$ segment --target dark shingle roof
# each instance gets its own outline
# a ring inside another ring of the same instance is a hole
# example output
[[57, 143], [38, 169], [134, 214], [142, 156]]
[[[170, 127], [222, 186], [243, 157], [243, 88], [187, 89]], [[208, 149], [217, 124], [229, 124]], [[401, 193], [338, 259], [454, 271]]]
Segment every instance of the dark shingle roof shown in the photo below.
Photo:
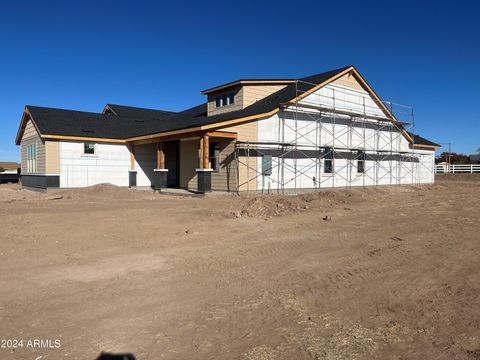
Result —
[[430, 146], [441, 147], [441, 145], [437, 144], [418, 135], [408, 132], [411, 137], [413, 137], [413, 144], [416, 145], [425, 145]]
[[156, 132], [159, 122], [162, 122], [157, 118], [144, 118], [126, 117], [97, 113], [41, 107], [27, 105], [27, 108], [41, 134], [67, 136], [118, 139], [125, 139], [139, 134]]
[[167, 116], [174, 114], [174, 112], [162, 110], [142, 108], [113, 104], [107, 104], [108, 107], [113, 110], [116, 115], [124, 117], [145, 118], [158, 119], [162, 119]]
[[207, 116], [207, 104], [205, 103], [177, 113], [158, 110], [137, 108], [119, 105], [108, 104], [118, 116], [88, 112], [41, 107], [28, 105], [27, 107], [41, 134], [116, 139], [125, 139], [133, 137], [196, 127], [248, 116], [269, 112], [277, 108], [280, 104], [290, 101], [299, 93], [314, 87], [314, 83], [319, 83], [324, 81], [347, 68], [347, 67], [300, 79], [313, 84], [299, 83], [297, 89], [294, 84], [290, 84], [276, 93], [266, 97], [243, 109], [212, 116]]
[[[349, 67], [342, 68], [300, 79], [302, 82], [290, 84], [284, 88], [262, 99], [243, 109], [215, 115], [207, 116], [207, 104], [205, 103], [190, 109], [175, 114], [158, 123], [157, 133], [161, 132], [185, 129], [200, 126], [208, 125], [229, 120], [270, 112], [277, 108], [282, 104], [290, 101], [303, 92], [310, 90], [316, 85], [325, 81]], [[146, 135], [149, 133], [144, 133], [135, 136]]]
[[[139, 108], [112, 104], [107, 104], [118, 116], [96, 113], [40, 107], [34, 106], [27, 106], [41, 134], [52, 135], [114, 139], [126, 139], [134, 137], [171, 131], [180, 130], [213, 124], [225, 121], [271, 112], [283, 104], [293, 100], [297, 96], [349, 68], [349, 66], [299, 79], [299, 82], [289, 84], [282, 89], [262, 99], [243, 109], [211, 116], [207, 116], [207, 104], [205, 103], [177, 113], [161, 110]], [[416, 144], [438, 145], [416, 135]]]

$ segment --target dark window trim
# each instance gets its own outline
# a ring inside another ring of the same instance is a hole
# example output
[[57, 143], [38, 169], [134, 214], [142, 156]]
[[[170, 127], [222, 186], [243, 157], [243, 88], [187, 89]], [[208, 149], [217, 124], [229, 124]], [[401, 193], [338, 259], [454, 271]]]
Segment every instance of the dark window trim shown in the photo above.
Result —
[[[88, 156], [96, 155], [96, 144], [92, 142], [84, 142], [83, 145], [83, 155], [90, 155]], [[86, 152], [87, 147], [87, 143], [89, 146], [90, 144], [93, 145], [93, 151], [92, 153], [88, 152]]]
[[215, 142], [211, 142], [209, 145], [209, 161], [213, 172], [219, 172], [220, 170], [220, 153], [219, 144]]
[[325, 148], [324, 161], [324, 166], [323, 170], [324, 174], [333, 174], [334, 172], [334, 152], [332, 148]]
[[227, 93], [215, 96], [214, 103], [215, 101], [215, 108], [216, 108], [233, 105], [235, 104], [235, 93], [233, 92], [229, 92], [231, 93]]
[[235, 104], [235, 95], [233, 92], [228, 94], [229, 101], [229, 105], [231, 105]]
[[365, 152], [361, 150], [360, 149], [357, 153], [357, 173], [362, 174], [366, 173], [365, 172]]

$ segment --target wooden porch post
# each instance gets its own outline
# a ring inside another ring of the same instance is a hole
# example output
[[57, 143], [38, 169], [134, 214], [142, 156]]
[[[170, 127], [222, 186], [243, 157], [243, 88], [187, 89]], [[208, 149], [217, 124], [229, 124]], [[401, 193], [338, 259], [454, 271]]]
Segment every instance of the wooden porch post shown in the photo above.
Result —
[[209, 136], [206, 132], [201, 135], [200, 144], [200, 168], [196, 170], [197, 172], [197, 189], [199, 193], [205, 193], [211, 191], [211, 175], [212, 169], [209, 168]]
[[209, 167], [209, 137], [207, 133], [204, 133], [202, 137], [202, 168], [204, 169], [208, 169]]
[[157, 141], [157, 169], [165, 169], [165, 154], [163, 148], [163, 143], [159, 141], [158, 143]]
[[134, 144], [131, 144], [130, 147], [130, 170], [133, 171], [135, 170], [135, 151]]
[[130, 145], [130, 161], [129, 180], [129, 187], [136, 187], [137, 185], [137, 176], [136, 178], [137, 173], [135, 170], [135, 148], [133, 143], [131, 144]]
[[166, 166], [165, 161], [165, 153], [163, 145], [163, 141], [157, 140], [156, 159], [156, 169], [154, 169], [154, 175], [152, 183], [152, 187], [156, 190], [161, 191], [167, 187], [168, 171], [165, 167]]

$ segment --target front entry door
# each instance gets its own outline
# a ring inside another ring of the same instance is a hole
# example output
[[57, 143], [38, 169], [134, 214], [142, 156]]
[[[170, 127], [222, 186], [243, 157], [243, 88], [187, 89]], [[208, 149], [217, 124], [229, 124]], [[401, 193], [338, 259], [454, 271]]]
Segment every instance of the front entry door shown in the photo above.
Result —
[[168, 141], [163, 143], [163, 147], [165, 154], [165, 166], [168, 170], [167, 177], [167, 187], [179, 187], [179, 141]]

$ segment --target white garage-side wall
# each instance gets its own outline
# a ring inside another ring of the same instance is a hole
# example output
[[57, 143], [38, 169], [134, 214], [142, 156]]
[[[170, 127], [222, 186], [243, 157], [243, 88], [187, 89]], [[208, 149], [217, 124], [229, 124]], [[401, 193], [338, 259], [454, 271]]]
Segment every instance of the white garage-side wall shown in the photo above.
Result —
[[[84, 142], [74, 142], [60, 141], [59, 146], [60, 172], [60, 188], [73, 188], [91, 186], [102, 183], [109, 183], [118, 186], [129, 186], [130, 157], [130, 151], [128, 146], [124, 144], [100, 143], [95, 143], [95, 154], [84, 154]], [[137, 171], [137, 187], [150, 187], [154, 169], [156, 164], [156, 151], [155, 144], [135, 145], [135, 171]]]
[[84, 154], [84, 142], [73, 142], [61, 141], [59, 145], [60, 171], [60, 188], [67, 188], [84, 187], [104, 183], [109, 183], [119, 186], [128, 186], [128, 173], [130, 166], [130, 153], [128, 147], [123, 144], [95, 143], [95, 155]]

